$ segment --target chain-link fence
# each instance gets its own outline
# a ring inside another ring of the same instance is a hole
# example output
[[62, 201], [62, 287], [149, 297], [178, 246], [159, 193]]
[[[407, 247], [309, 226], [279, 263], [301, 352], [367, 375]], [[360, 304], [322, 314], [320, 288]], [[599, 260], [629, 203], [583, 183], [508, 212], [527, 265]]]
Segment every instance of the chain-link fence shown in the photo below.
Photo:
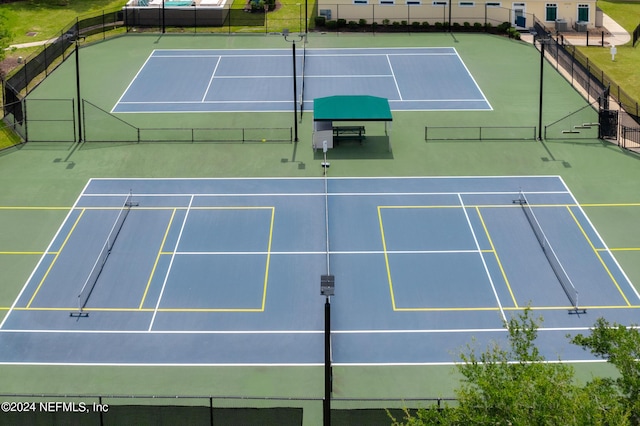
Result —
[[[640, 104], [585, 55], [574, 46], [567, 43], [565, 38], [558, 37], [549, 29], [544, 26], [540, 21], [536, 20], [534, 26], [536, 34], [536, 47], [545, 46], [545, 54], [550, 63], [563, 74], [573, 87], [583, 94], [593, 108], [585, 108], [546, 126], [545, 131], [548, 137], [570, 138], [575, 137], [597, 137], [602, 136], [602, 132], [596, 132], [600, 124], [597, 110], [618, 110], [617, 130], [614, 139], [620, 146], [630, 149], [636, 149], [640, 147], [635, 145], [632, 139], [627, 140], [626, 137], [634, 138], [637, 132], [632, 129], [640, 129]], [[609, 97], [613, 100], [614, 104], [610, 104]]]
[[[323, 399], [314, 397], [304, 398], [275, 397], [217, 396], [167, 396], [111, 395], [1, 394], [0, 399], [4, 409], [0, 416], [0, 424], [77, 424], [103, 426], [107, 425], [140, 424], [238, 425], [243, 424], [277, 425], [281, 426], [294, 425], [299, 426], [305, 423], [317, 423], [323, 416], [322, 407]], [[420, 408], [444, 410], [447, 405], [456, 405], [456, 400], [451, 398], [366, 399], [356, 398], [332, 398], [331, 421], [335, 424], [387, 425], [392, 423], [392, 417], [401, 420], [405, 418], [405, 410], [413, 414]]]

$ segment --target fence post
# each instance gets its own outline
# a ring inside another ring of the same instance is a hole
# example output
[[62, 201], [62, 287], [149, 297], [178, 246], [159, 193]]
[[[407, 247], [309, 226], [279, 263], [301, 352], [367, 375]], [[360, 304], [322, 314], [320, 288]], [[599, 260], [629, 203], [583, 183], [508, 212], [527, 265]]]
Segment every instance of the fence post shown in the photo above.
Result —
[[214, 425], [213, 414], [213, 397], [209, 397], [209, 403], [210, 425], [212, 426]]
[[19, 101], [23, 103], [23, 114], [24, 132], [24, 136], [25, 142], [28, 142], [28, 128], [27, 107], [27, 102], [26, 97]]

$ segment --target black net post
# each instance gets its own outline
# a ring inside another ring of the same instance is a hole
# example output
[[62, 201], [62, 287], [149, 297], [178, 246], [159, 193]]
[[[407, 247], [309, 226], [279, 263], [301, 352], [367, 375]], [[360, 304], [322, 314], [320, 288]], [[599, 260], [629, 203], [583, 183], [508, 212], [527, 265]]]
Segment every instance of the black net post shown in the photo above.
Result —
[[332, 359], [331, 336], [331, 328], [330, 297], [334, 295], [335, 287], [335, 276], [329, 275], [321, 275], [321, 295], [325, 296], [324, 315], [325, 322], [324, 327], [324, 388], [323, 411], [323, 426], [331, 426], [331, 399], [333, 375], [332, 374]]
[[330, 332], [331, 328], [330, 311], [330, 300], [328, 295], [325, 300], [325, 306], [324, 310], [325, 314], [325, 321], [324, 348], [325, 352], [324, 377], [324, 390], [323, 413], [323, 422], [324, 426], [331, 426], [331, 402], [332, 380], [331, 351], [331, 343]]

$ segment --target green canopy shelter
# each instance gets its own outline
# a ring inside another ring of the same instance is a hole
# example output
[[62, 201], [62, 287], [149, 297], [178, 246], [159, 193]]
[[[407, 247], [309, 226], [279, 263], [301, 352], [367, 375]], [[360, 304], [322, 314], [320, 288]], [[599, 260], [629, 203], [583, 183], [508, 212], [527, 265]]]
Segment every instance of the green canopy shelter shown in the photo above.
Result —
[[351, 135], [355, 138], [364, 138], [364, 126], [348, 126], [334, 125], [334, 122], [355, 122], [380, 121], [385, 123], [385, 134], [389, 139], [389, 151], [391, 151], [391, 141], [389, 135], [388, 123], [393, 120], [388, 101], [389, 99], [364, 95], [340, 95], [314, 99], [314, 133], [313, 148], [322, 148], [322, 142], [330, 138], [331, 142], [329, 147], [333, 146], [332, 142], [334, 136], [340, 137], [341, 133]]

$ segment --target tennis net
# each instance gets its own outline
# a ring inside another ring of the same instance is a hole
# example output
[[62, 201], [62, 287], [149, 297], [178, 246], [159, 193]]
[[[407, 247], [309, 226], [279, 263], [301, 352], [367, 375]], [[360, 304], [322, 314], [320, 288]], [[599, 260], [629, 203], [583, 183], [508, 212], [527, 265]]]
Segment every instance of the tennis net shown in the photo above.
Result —
[[71, 313], [72, 316], [88, 316], [83, 311], [103, 269], [109, 255], [121, 230], [130, 210], [132, 206], [137, 205], [132, 199], [132, 193], [130, 192], [127, 197], [118, 214], [117, 218], [110, 231], [94, 264], [77, 297], [78, 313]]
[[576, 312], [580, 310], [579, 305], [578, 292], [563, 266], [559, 260], [554, 250], [544, 232], [527, 199], [525, 194], [521, 190], [519, 198], [516, 202], [520, 204], [527, 219], [551, 267]]

